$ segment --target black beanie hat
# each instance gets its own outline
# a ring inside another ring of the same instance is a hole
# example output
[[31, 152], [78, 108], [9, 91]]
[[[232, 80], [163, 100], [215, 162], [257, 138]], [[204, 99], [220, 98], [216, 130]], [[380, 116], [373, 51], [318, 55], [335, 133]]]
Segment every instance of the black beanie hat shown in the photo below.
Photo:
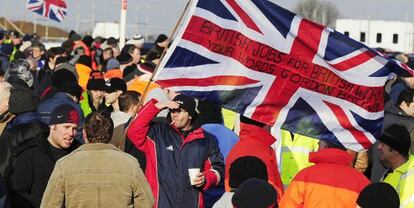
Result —
[[52, 86], [56, 89], [63, 89], [63, 84], [66, 82], [77, 82], [77, 79], [75, 75], [70, 71], [66, 69], [61, 69], [54, 72], [53, 73], [51, 78], [51, 82]]
[[388, 126], [381, 135], [379, 141], [390, 146], [390, 147], [394, 149], [402, 155], [407, 156], [409, 155], [410, 145], [411, 147], [411, 141], [410, 134], [407, 129], [407, 128], [401, 125], [394, 124], [389, 126]]
[[365, 208], [399, 208], [400, 204], [399, 196], [393, 187], [386, 183], [381, 182], [377, 183], [373, 183], [365, 187], [360, 193], [360, 194], [357, 199], [357, 203], [360, 207]]
[[252, 156], [246, 156], [238, 158], [231, 163], [229, 171], [229, 186], [234, 189], [237, 189], [242, 183], [251, 178], [256, 178], [261, 179], [267, 181], [268, 179], [267, 169], [265, 163], [260, 159], [256, 157]]
[[155, 43], [159, 43], [163, 42], [169, 38], [164, 34], [160, 34], [157, 38], [155, 42]]
[[38, 104], [36, 98], [34, 94], [30, 88], [17, 85], [16, 85], [11, 88], [9, 102], [9, 112], [13, 114], [18, 115], [27, 112], [32, 112], [37, 110]]
[[121, 65], [124, 65], [129, 63], [133, 60], [131, 55], [127, 54], [120, 54], [120, 55], [116, 57], [116, 58]]
[[267, 208], [271, 206], [274, 207], [278, 207], [276, 202], [277, 194], [275, 188], [266, 181], [260, 179], [252, 178], [244, 182], [236, 191], [232, 199], [232, 204], [237, 208]]
[[115, 92], [119, 90], [123, 91], [123, 92], [127, 91], [127, 88], [126, 83], [123, 79], [115, 78], [111, 78], [105, 82], [105, 92], [110, 93]]
[[77, 63], [80, 64], [82, 64], [91, 68], [92, 68], [92, 62], [90, 57], [85, 55], [81, 55], [79, 58]]
[[134, 65], [131, 65], [125, 68], [123, 72], [123, 79], [127, 82], [135, 78], [135, 76], [139, 76], [138, 77], [144, 74], [144, 73], [138, 70], [137, 65], [133, 64]]
[[82, 92], [82, 88], [79, 84], [75, 82], [72, 82], [68, 81], [70, 82], [65, 82], [62, 84], [62, 88], [61, 91], [69, 94], [76, 97], [79, 101], [80, 100]]
[[50, 121], [49, 125], [59, 124], [68, 123], [79, 124], [80, 118], [79, 120], [79, 115], [76, 109], [76, 108], [71, 105], [67, 104], [63, 104], [63, 105], [58, 106], [53, 109], [50, 116]]
[[196, 111], [196, 104], [195, 100], [191, 97], [181, 94], [179, 94], [172, 100], [178, 103], [180, 108], [183, 109], [188, 112], [190, 116], [194, 119], [197, 114]]
[[86, 89], [89, 90], [100, 90], [104, 91], [105, 89], [105, 80], [103, 79], [89, 79], [87, 85]]

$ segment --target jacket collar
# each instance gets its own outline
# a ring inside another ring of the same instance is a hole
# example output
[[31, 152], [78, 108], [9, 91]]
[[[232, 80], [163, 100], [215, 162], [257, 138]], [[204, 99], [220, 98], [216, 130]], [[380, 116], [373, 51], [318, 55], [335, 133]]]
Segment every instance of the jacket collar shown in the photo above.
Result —
[[115, 146], [111, 144], [99, 143], [86, 143], [81, 146], [76, 150], [74, 151], [78, 151], [93, 150], [105, 150], [110, 149], [115, 150], [119, 150], [119, 149], [115, 147]]
[[28, 112], [18, 115], [11, 120], [8, 124], [8, 128], [12, 128], [18, 125], [26, 124], [34, 122], [40, 122], [40, 119], [39, 114], [38, 114], [35, 112]]
[[251, 139], [259, 141], [265, 144], [265, 145], [269, 145], [269, 146], [276, 142], [276, 138], [267, 131], [261, 127], [249, 124], [241, 123], [240, 126], [240, 140], [244, 140], [246, 139], [253, 140]]
[[321, 150], [317, 152], [313, 152], [309, 154], [309, 162], [316, 163], [314, 164], [323, 163], [327, 163], [345, 165], [349, 165], [352, 163], [353, 159], [351, 155], [345, 151], [339, 149], [333, 148], [329, 148]]
[[202, 128], [198, 128], [194, 130], [192, 130], [185, 138], [184, 136], [180, 131], [180, 130], [176, 128], [173, 124], [170, 124], [170, 127], [174, 129], [180, 136], [183, 140], [183, 144], [180, 146], [183, 147], [186, 143], [199, 139], [204, 139], [205, 137], [205, 136], [204, 132]]

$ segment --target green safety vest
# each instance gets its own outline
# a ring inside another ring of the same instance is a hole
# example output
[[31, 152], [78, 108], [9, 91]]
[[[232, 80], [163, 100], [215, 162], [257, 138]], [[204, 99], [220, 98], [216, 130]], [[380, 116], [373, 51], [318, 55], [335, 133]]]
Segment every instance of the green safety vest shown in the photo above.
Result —
[[408, 161], [396, 169], [391, 173], [389, 173], [383, 181], [384, 182], [388, 183], [395, 188], [399, 196], [400, 200], [400, 208], [414, 208], [414, 156], [410, 155]]
[[282, 130], [281, 135], [282, 135], [281, 158], [281, 176], [283, 184], [286, 189], [298, 172], [307, 167], [314, 164], [309, 162], [309, 153], [312, 152], [317, 151], [319, 146], [318, 143], [319, 140], [309, 137], [297, 134], [294, 134], [286, 130]]

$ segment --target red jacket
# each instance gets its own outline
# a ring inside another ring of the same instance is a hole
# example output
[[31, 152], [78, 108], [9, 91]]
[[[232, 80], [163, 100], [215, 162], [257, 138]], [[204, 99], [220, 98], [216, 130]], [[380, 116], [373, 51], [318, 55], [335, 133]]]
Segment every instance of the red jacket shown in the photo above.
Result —
[[361, 190], [371, 182], [362, 174], [350, 166], [353, 159], [351, 155], [343, 150], [329, 148], [314, 152], [309, 154], [309, 161], [316, 164], [304, 169], [297, 174], [286, 191], [279, 205], [282, 208], [317, 208], [334, 208], [338, 207], [345, 208], [356, 208], [356, 200]]
[[[156, 200], [154, 207], [167, 208], [188, 208], [204, 207], [202, 192], [218, 184], [223, 176], [224, 163], [216, 140], [213, 135], [206, 132], [199, 128], [189, 133], [186, 137], [177, 129], [172, 125], [160, 122], [151, 122], [154, 117], [161, 111], [155, 106], [155, 100], [152, 100], [144, 106], [139, 111], [136, 118], [131, 124], [127, 132], [128, 137], [137, 149], [144, 152], [146, 157], [146, 168], [145, 173]], [[190, 185], [188, 173], [188, 168], [200, 168], [204, 174], [206, 181], [205, 185], [201, 188], [196, 188]]]
[[226, 160], [225, 173], [225, 183], [226, 191], [230, 191], [229, 182], [229, 171], [231, 163], [235, 160], [241, 157], [248, 156], [253, 156], [257, 157], [263, 161], [267, 165], [268, 178], [268, 182], [274, 186], [277, 191], [278, 201], [283, 194], [283, 185], [278, 171], [278, 167], [275, 152], [271, 146], [276, 140], [271, 134], [264, 129], [260, 127], [253, 125], [241, 123], [240, 130], [240, 139], [238, 143], [237, 142], [230, 152]]

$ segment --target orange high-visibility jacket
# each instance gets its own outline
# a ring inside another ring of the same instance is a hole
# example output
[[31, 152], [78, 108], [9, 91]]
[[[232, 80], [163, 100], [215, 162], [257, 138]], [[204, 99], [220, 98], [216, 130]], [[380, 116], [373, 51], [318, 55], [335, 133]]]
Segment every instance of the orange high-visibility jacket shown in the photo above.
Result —
[[356, 200], [361, 190], [371, 182], [361, 173], [349, 166], [354, 158], [348, 153], [339, 149], [328, 148], [315, 152], [309, 154], [309, 161], [316, 164], [315, 165], [305, 168], [297, 174], [283, 196], [281, 201], [278, 207], [285, 208], [339, 208], [356, 208]]

